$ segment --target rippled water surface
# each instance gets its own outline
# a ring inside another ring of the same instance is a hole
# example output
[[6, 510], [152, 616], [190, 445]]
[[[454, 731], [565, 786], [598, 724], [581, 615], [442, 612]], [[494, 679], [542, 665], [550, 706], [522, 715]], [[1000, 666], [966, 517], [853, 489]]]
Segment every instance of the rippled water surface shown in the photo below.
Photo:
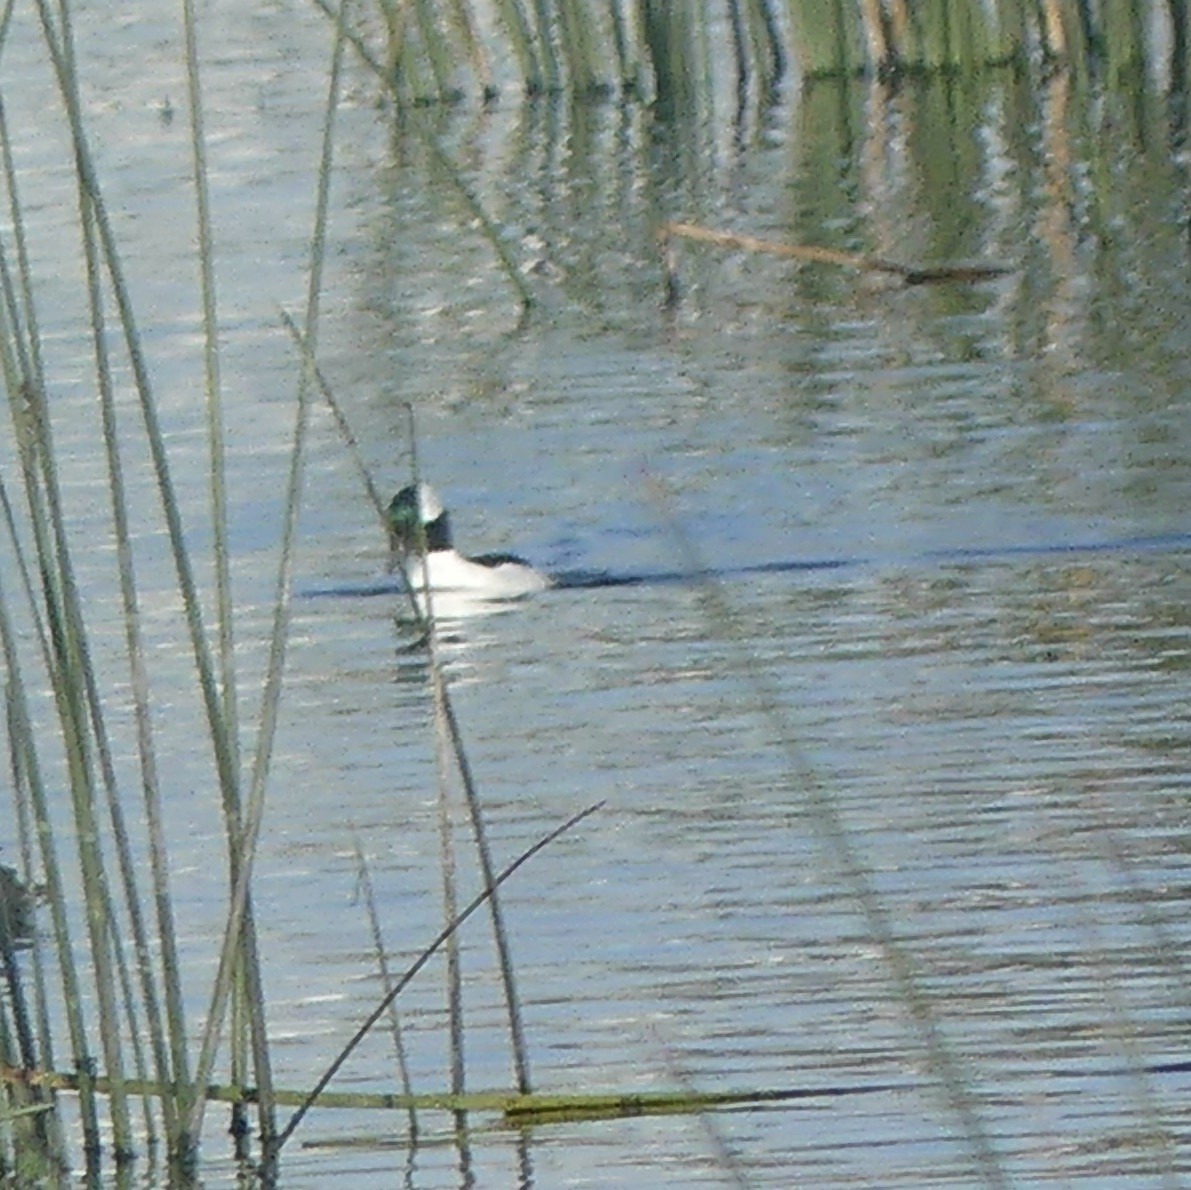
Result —
[[[407, 477], [405, 409], [416, 407], [421, 468], [448, 502], [462, 547], [518, 550], [550, 572], [601, 572], [634, 583], [553, 590], [504, 612], [442, 626], [442, 656], [499, 864], [592, 801], [605, 808], [521, 869], [504, 892], [535, 1086], [545, 1090], [821, 1091], [760, 1109], [509, 1129], [482, 1117], [464, 1150], [434, 1116], [411, 1152], [403, 1117], [316, 1109], [285, 1156], [285, 1186], [408, 1186], [975, 1185], [1001, 1170], [1014, 1183], [1176, 1184], [1191, 1171], [1188, 1113], [1191, 670], [1191, 331], [1185, 226], [1187, 152], [1159, 101], [1106, 100], [1122, 123], [1111, 149], [1042, 96], [991, 79], [942, 116], [935, 91], [817, 90], [747, 119], [739, 137], [653, 127], [638, 109], [519, 105], [441, 117], [436, 130], [515, 249], [541, 302], [524, 326], [489, 253], [414, 140], [395, 132], [367, 77], [350, 74], [339, 138], [320, 362], [385, 490]], [[255, 891], [279, 1086], [308, 1087], [379, 996], [368, 920], [357, 895], [356, 844], [367, 855], [393, 967], [408, 962], [442, 925], [438, 786], [426, 664], [399, 626], [397, 597], [353, 594], [383, 573], [386, 547], [331, 418], [313, 421], [286, 689]], [[329, 32], [316, 19], [228, 13], [207, 82], [224, 337], [242, 704], [251, 723], [264, 656], [299, 363], [275, 313], [302, 303]], [[83, 25], [81, 40], [102, 173], [125, 247], [196, 553], [210, 550], [185, 121], [163, 118], [185, 93], [172, 27], [146, 39], [145, 70], [128, 73], [113, 32]], [[65, 485], [77, 502], [80, 564], [130, 789], [136, 784], [117, 609], [90, 382], [68, 167], [30, 131], [44, 71], [25, 28], [5, 67], [29, 72], [29, 112], [10, 111], [18, 160], [45, 199], [29, 212], [35, 250], [56, 272], [46, 287], [48, 361]], [[195, 1020], [204, 1010], [226, 895], [219, 811], [149, 474], [130, 407], [127, 427], [161, 746], [165, 752], [180, 933]], [[974, 286], [911, 287], [694, 245], [676, 247], [683, 302], [664, 312], [655, 230], [668, 217], [912, 260], [987, 258], [1013, 265], [1010, 276]], [[489, 926], [477, 917], [463, 932], [469, 1087], [510, 1087], [512, 1076]], [[400, 1000], [415, 1090], [447, 1085], [442, 964], [432, 964]], [[391, 1044], [378, 1034], [345, 1067], [336, 1089], [396, 1089]], [[465, 813], [456, 806], [461, 895], [479, 889]], [[214, 1110], [203, 1180], [230, 1182]]]

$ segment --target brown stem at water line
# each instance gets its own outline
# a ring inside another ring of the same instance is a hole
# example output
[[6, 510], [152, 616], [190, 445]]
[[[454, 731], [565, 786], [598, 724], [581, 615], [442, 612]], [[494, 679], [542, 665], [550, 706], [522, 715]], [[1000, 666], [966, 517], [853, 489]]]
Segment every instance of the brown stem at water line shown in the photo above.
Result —
[[813, 263], [827, 264], [854, 269], [858, 271], [891, 275], [910, 285], [941, 281], [972, 282], [1003, 276], [1013, 271], [1010, 266], [997, 264], [961, 263], [932, 266], [916, 266], [814, 245], [795, 244], [765, 239], [749, 235], [722, 231], [695, 224], [672, 222], [663, 225], [659, 232], [666, 274], [667, 302], [673, 305], [678, 290], [672, 240], [679, 238], [750, 252]]

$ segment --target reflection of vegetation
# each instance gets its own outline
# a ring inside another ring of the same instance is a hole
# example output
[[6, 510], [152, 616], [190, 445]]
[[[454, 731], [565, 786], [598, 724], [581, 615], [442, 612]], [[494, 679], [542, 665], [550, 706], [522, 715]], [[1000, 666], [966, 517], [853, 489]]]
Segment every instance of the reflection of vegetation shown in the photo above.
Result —
[[[711, 8], [662, 1], [502, 0], [495, 7], [525, 91], [600, 96], [612, 89], [654, 101], [652, 124], [639, 104], [527, 104], [514, 153], [480, 159], [478, 185], [462, 173], [416, 114], [407, 122], [424, 154], [402, 181], [424, 205], [389, 240], [398, 252], [418, 244], [424, 212], [445, 240], [433, 263], [455, 291], [459, 225], [479, 226], [528, 310], [532, 287], [551, 285], [576, 308], [600, 312], [587, 331], [654, 329], [661, 291], [655, 232], [669, 220], [764, 214], [767, 234], [821, 247], [816, 260], [994, 258], [1021, 266], [999, 292], [935, 289], [917, 305], [873, 302], [863, 310], [900, 353], [934, 349], [951, 361], [977, 359], [993, 337], [977, 323], [1001, 302], [1006, 355], [1046, 371], [1056, 383], [1038, 386], [1057, 422], [1088, 395], [1058, 383], [1083, 360], [1115, 367], [1146, 352], [1155, 392], [1185, 392], [1187, 374], [1165, 364], [1185, 322], [1186, 296], [1162, 266], [1187, 247], [1162, 209], [1177, 209], [1186, 186], [1167, 144], [1182, 134], [1140, 74], [1152, 51], [1136, 6], [1043, 2], [790, 0], [790, 49], [806, 73], [885, 72], [871, 83], [843, 77], [809, 81], [787, 113], [791, 139], [775, 147], [750, 133], [776, 124], [773, 87], [787, 56], [772, 0], [725, 0], [717, 25], [707, 23]], [[0, 272], [0, 348], [13, 464], [0, 485], [6, 529], [0, 608], [9, 764], [17, 802], [24, 882], [0, 866], [0, 943], [23, 943], [33, 932], [27, 881], [44, 883], [57, 969], [40, 973], [34, 1012], [24, 1012], [17, 959], [10, 955], [2, 1060], [10, 1067], [52, 1066], [46, 988], [57, 979], [88, 1153], [97, 1153], [103, 1133], [95, 1093], [111, 1094], [112, 1139], [123, 1157], [134, 1144], [129, 1097], [153, 1086], [171, 1153], [187, 1152], [203, 1110], [195, 1091], [213, 1062], [228, 1000], [237, 1005], [236, 1095], [254, 1083], [262, 1136], [274, 1130], [262, 987], [248, 886], [283, 664], [289, 553], [279, 567], [275, 635], [256, 755], [241, 756], [224, 523], [213, 291], [207, 295], [213, 522], [217, 533], [219, 653], [210, 644], [137, 329], [89, 150], [69, 50], [46, 11], [47, 36], [74, 138], [105, 462], [141, 782], [151, 890], [126, 835], [99, 685], [90, 659], [88, 614], [73, 575], [68, 507], [61, 496], [20, 198], [0, 109], [12, 254]], [[225, 811], [229, 901], [225, 970], [213, 992], [208, 1037], [193, 1070], [176, 954], [150, 691], [130, 539], [109, 349], [122, 340], [154, 468], [205, 717], [200, 735]], [[459, 99], [471, 78], [486, 97], [499, 89], [499, 49], [482, 43], [468, 0], [442, 5], [381, 0], [377, 27], [341, 30], [372, 64], [396, 107]], [[749, 260], [733, 278], [719, 253], [683, 249], [697, 278], [690, 304], [697, 314], [759, 309], [758, 333], [791, 373], [806, 373], [859, 308], [854, 283], [809, 266], [772, 263], [774, 284]], [[489, 365], [523, 366], [524, 340], [497, 340], [492, 318], [433, 348], [436, 377], [450, 368], [449, 350], [471, 341]], [[48, 690], [65, 810], [47, 793], [45, 731], [31, 702]], [[1185, 78], [1184, 4], [1171, 0], [1171, 85]], [[710, 117], [726, 70], [734, 100], [749, 92], [753, 113], [734, 103], [732, 137]], [[75, 844], [85, 923], [72, 921], [62, 837]], [[970, 70], [988, 61], [1068, 60], [1044, 83], [1027, 70]], [[504, 226], [541, 243], [541, 273], [523, 266]], [[298, 424], [285, 537], [291, 542], [302, 462]], [[10, 1088], [12, 1109], [37, 1104], [37, 1087]], [[302, 341], [314, 351], [315, 282]], [[460, 204], [457, 226], [441, 217], [444, 192]], [[323, 182], [327, 183], [335, 89], [332, 84]], [[700, 322], [705, 339], [722, 334], [717, 317]], [[210, 239], [201, 228], [202, 262], [210, 274]], [[95, 1037], [101, 1037], [103, 1081], [96, 1080]], [[38, 1116], [34, 1140], [54, 1139]], [[720, 248], [760, 242], [723, 236]], [[1089, 280], [1110, 303], [1088, 299]], [[125, 1039], [148, 1037], [145, 1053]]]
[[[503, 57], [515, 63], [521, 85], [529, 95], [563, 91], [590, 98], [615, 91], [652, 97], [661, 113], [691, 113], [702, 101], [705, 81], [717, 63], [731, 64], [734, 91], [769, 92], [791, 56], [805, 75], [975, 70], [986, 65], [1039, 59], [1067, 63], [1079, 74], [1094, 70], [1112, 82], [1139, 77], [1164, 52], [1172, 82], [1187, 76], [1186, 1], [1097, 4], [1075, 0], [787, 0], [789, 32], [784, 31], [774, 0], [724, 0], [718, 4], [675, 4], [660, 0], [614, 0], [606, 5], [583, 0], [499, 0], [495, 33], [505, 46], [485, 47], [475, 32], [482, 22], [472, 0], [430, 6], [423, 0], [376, 0], [385, 49], [373, 58], [384, 66], [401, 103], [452, 102], [461, 97], [464, 78], [487, 99], [500, 89], [491, 64]], [[360, 45], [367, 41], [365, 16], [350, 36]], [[1153, 27], [1164, 31], [1156, 45], [1146, 33]], [[314, 0], [330, 16], [335, 10], [329, 0]]]
[[[1141, 22], [1137, 5], [1090, 6], [1075, 0], [940, 0], [912, 5], [900, 0], [789, 0], [787, 21], [776, 21], [774, 0], [724, 0], [723, 4], [673, 5], [637, 0], [587, 7], [582, 37], [565, 36], [564, 7], [542, 1], [503, 6], [495, 35], [522, 47], [514, 56], [526, 91], [558, 89], [583, 97], [617, 88], [630, 100], [617, 106], [564, 102], [528, 105], [501, 177], [453, 173], [445, 148], [416, 116], [400, 123], [419, 138], [492, 248], [525, 307], [538, 274], [561, 283], [574, 300], [613, 321], [631, 306], [609, 301], [608, 260], [627, 256], [637, 267], [658, 262], [655, 234], [667, 222], [695, 222], [735, 233], [755, 230], [723, 221], [714, 210], [724, 176], [723, 127], [730, 118], [737, 149], [769, 125], [789, 119], [795, 161], [777, 205], [785, 225], [756, 230], [765, 237], [926, 266], [959, 260], [1038, 261], [1045, 272], [1066, 273], [1087, 263], [1069, 254], [1077, 240], [1111, 251], [1113, 218], [1131, 220], [1135, 204], [1114, 166], [1137, 146], [1151, 163], [1171, 164], [1161, 142], [1181, 134], [1157, 110], [1156, 79], [1177, 88], [1186, 77], [1183, 0], [1160, 4]], [[408, 98], [407, 80], [384, 73], [361, 28], [348, 31], [398, 105]], [[788, 114], [772, 85], [789, 59], [800, 63], [804, 78]], [[803, 269], [794, 282], [808, 299], [827, 284], [815, 269]], [[1023, 313], [1036, 328], [1038, 307], [1025, 291], [1046, 281], [1036, 274], [1023, 280]], [[504, 227], [526, 229], [541, 246], [519, 254]], [[1050, 195], [1043, 222], [1013, 221], [1039, 206], [1039, 186]], [[465, 44], [458, 41], [456, 79], [466, 70]], [[444, 299], [456, 304], [465, 290], [457, 284]], [[406, 213], [421, 200], [403, 190]], [[540, 190], [518, 184], [532, 174]]]

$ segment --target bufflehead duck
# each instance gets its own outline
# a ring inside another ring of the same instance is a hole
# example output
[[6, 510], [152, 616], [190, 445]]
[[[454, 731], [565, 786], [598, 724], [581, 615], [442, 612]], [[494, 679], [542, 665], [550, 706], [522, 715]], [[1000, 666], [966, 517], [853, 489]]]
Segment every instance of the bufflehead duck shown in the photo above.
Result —
[[[452, 544], [449, 516], [430, 485], [422, 484], [405, 486], [393, 498], [386, 511], [391, 543], [412, 590], [418, 595], [427, 584], [432, 592], [462, 592], [487, 600], [509, 600], [543, 590], [550, 586], [550, 579], [513, 554], [496, 553], [467, 557], [456, 551]], [[422, 564], [422, 549], [425, 553], [425, 573]]]

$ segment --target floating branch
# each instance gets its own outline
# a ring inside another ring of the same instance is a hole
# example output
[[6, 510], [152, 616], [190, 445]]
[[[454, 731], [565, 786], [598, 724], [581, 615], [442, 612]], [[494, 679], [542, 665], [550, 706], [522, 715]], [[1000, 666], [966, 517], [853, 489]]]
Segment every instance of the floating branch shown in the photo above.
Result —
[[535, 1124], [636, 1117], [646, 1115], [682, 1115], [745, 1106], [842, 1097], [859, 1094], [905, 1092], [907, 1084], [890, 1084], [837, 1086], [705, 1092], [693, 1090], [617, 1093], [586, 1093], [555, 1095], [540, 1093], [521, 1096], [508, 1096], [502, 1110], [507, 1122], [520, 1126]]
[[679, 222], [664, 224], [659, 232], [666, 269], [667, 304], [673, 305], [677, 301], [678, 289], [670, 240], [677, 237], [734, 249], [808, 262], [836, 265], [864, 272], [872, 272], [895, 276], [910, 285], [944, 281], [970, 283], [1007, 275], [1014, 270], [1009, 265], [974, 263], [960, 263], [931, 266], [914, 266], [884, 259], [819, 246], [785, 243], [742, 234], [720, 231], [700, 225]]
[[[328, 1109], [499, 1113], [510, 1126], [661, 1115], [682, 1115], [722, 1109], [849, 1097], [856, 1095], [902, 1093], [919, 1088], [906, 1082], [767, 1089], [748, 1089], [712, 1092], [692, 1090], [636, 1092], [584, 1092], [560, 1094], [541, 1093], [523, 1094], [512, 1091], [480, 1091], [461, 1094], [440, 1093], [400, 1094], [380, 1092], [321, 1092], [318, 1106]], [[41, 1072], [0, 1065], [0, 1083], [71, 1092], [80, 1090], [80, 1076], [70, 1072]], [[257, 1089], [208, 1083], [203, 1096], [207, 1101], [242, 1105], [258, 1102]], [[273, 1089], [272, 1098], [278, 1106], [298, 1106], [308, 1103], [309, 1091]], [[131, 1095], [162, 1095], [163, 1087], [154, 1081], [127, 1079], [124, 1086]], [[92, 1080], [93, 1090], [103, 1095], [110, 1091], [110, 1081], [101, 1075]]]

